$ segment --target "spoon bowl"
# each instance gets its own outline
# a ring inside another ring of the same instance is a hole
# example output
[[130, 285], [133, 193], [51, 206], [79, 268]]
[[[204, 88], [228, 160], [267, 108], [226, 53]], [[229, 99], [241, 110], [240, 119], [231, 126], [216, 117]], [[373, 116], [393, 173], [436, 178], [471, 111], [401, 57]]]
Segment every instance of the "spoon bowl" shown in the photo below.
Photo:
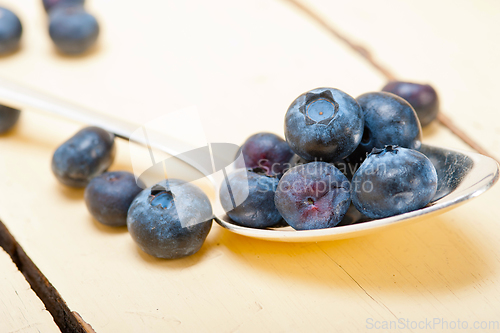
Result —
[[437, 170], [438, 178], [438, 188], [435, 196], [431, 203], [424, 208], [391, 217], [372, 220], [367, 219], [352, 206], [338, 227], [323, 229], [297, 231], [283, 223], [275, 227], [263, 229], [249, 228], [238, 225], [231, 220], [218, 202], [214, 208], [215, 219], [219, 225], [232, 232], [246, 236], [265, 240], [287, 242], [309, 242], [328, 241], [349, 238], [363, 235], [390, 227], [407, 223], [422, 221], [455, 208], [469, 200], [478, 196], [494, 185], [497, 181], [499, 176], [499, 170], [497, 162], [486, 156], [476, 153], [426, 145], [422, 145], [421, 152], [429, 158]]

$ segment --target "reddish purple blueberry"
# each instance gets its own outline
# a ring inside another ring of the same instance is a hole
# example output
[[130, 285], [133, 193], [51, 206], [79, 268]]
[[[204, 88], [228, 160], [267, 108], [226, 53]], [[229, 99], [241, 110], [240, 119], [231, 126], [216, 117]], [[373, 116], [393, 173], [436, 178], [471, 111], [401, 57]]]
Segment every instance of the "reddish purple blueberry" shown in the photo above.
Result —
[[[246, 168], [260, 168], [265, 170], [268, 175], [279, 175], [288, 169], [290, 165], [289, 162], [293, 155], [294, 155], [287, 142], [280, 137], [272, 133], [267, 133], [263, 132], [252, 135], [245, 141], [241, 148]], [[245, 166], [240, 164], [236, 165], [241, 168]]]
[[91, 179], [101, 174], [107, 170], [114, 160], [115, 152], [114, 135], [98, 127], [86, 127], [78, 132], [55, 150], [52, 160], [52, 170], [57, 179], [62, 183], [68, 186], [75, 187], [84, 187], [89, 183]]
[[381, 90], [392, 93], [401, 97], [410, 103], [416, 112], [422, 126], [425, 126], [432, 122], [436, 117], [439, 111], [439, 99], [436, 90], [431, 86], [427, 84], [421, 84], [409, 82], [395, 81], [391, 81]]
[[46, 11], [49, 12], [54, 8], [61, 6], [74, 6], [76, 5], [83, 6], [85, 2], [85, 0], [43, 0], [43, 5]]
[[278, 210], [289, 225], [298, 230], [305, 230], [329, 228], [338, 225], [348, 210], [351, 201], [350, 196], [350, 184], [347, 178], [333, 165], [323, 162], [313, 162], [301, 165], [293, 168], [286, 172], [280, 180], [275, 195], [275, 203]]

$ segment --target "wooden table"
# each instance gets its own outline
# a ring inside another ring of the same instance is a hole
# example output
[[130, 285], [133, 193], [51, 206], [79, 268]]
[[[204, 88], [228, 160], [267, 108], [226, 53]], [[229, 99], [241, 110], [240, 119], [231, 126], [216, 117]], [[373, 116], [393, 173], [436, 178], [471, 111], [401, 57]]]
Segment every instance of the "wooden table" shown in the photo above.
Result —
[[[151, 258], [136, 247], [125, 229], [112, 229], [97, 224], [88, 213], [83, 202], [83, 190], [66, 189], [57, 183], [50, 170], [51, 155], [56, 147], [84, 125], [25, 109], [17, 129], [0, 138], [0, 218], [21, 246], [63, 298], [96, 332], [394, 332], [419, 331], [418, 324], [431, 332], [455, 331], [452, 326], [461, 325], [463, 331], [498, 332], [500, 323], [500, 205], [500, 187], [496, 187], [466, 205], [423, 222], [347, 240], [318, 243], [284, 243], [266, 242], [231, 234], [215, 224], [206, 242], [198, 254], [181, 260], [168, 261]], [[201, 111], [208, 141], [242, 143], [250, 134], [264, 130], [282, 134], [283, 117], [290, 102], [303, 91], [322, 86], [335, 86], [354, 96], [381, 88], [387, 79], [346, 44], [333, 37], [286, 0], [219, 1], [89, 1], [89, 8], [98, 15], [103, 28], [99, 48], [84, 57], [67, 58], [55, 53], [48, 37], [45, 17], [39, 0], [4, 0], [4, 4], [19, 13], [24, 25], [23, 48], [17, 54], [0, 59], [0, 76], [96, 110], [140, 123], [193, 104]], [[500, 126], [496, 98], [500, 88], [499, 3], [493, 0], [478, 2], [388, 0], [383, 4], [367, 0], [353, 1], [303, 0], [351, 40], [369, 49], [377, 60], [402, 79], [432, 83], [440, 92], [442, 111], [493, 155], [500, 159]], [[17, 294], [3, 292], [4, 284], [0, 288], [0, 331], [12, 332], [37, 327], [43, 333], [54, 329], [33, 294], [23, 291], [32, 306], [20, 310], [24, 319], [11, 321], [11, 314], [2, 310], [17, 300]], [[471, 149], [444, 127], [435, 122], [424, 130], [425, 143], [464, 149]], [[18, 291], [27, 287], [1, 252], [0, 279]], [[127, 144], [120, 140], [114, 170], [131, 170]]]
[[0, 329], [4, 332], [59, 332], [58, 328], [54, 322], [49, 312], [46, 311], [44, 305], [32, 290], [22, 274], [19, 271], [6, 252], [0, 249]]

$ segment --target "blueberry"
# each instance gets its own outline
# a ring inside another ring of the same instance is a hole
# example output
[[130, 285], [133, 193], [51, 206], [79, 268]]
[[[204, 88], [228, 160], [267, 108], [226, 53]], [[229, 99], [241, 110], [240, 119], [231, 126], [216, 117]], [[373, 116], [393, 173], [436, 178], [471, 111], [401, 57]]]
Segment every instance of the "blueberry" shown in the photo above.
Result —
[[86, 12], [82, 6], [57, 6], [50, 11], [49, 20], [50, 18], [49, 30], [49, 34], [59, 51], [65, 54], [72, 55], [82, 54], [95, 44], [100, 31], [98, 22], [94, 16]]
[[85, 190], [84, 198], [89, 211], [94, 218], [101, 223], [110, 226], [126, 226], [127, 222], [127, 212], [133, 200], [143, 189], [137, 185], [134, 175], [128, 172], [122, 171], [107, 172], [92, 179]]
[[58, 147], [53, 156], [52, 161], [52, 171], [60, 182], [68, 186], [75, 187], [85, 187], [91, 179], [105, 172], [113, 162], [115, 153], [114, 135], [98, 127], [86, 127], [78, 132], [72, 137]]
[[368, 156], [354, 176], [352, 182], [352, 201], [356, 208], [363, 214], [370, 218], [382, 218], [400, 214], [419, 209], [425, 206], [433, 199], [437, 189], [437, 175], [435, 167], [425, 155], [415, 150], [394, 146], [388, 146], [383, 149], [376, 149]]
[[419, 150], [421, 146], [422, 131], [419, 121], [415, 112], [409, 103], [400, 97], [390, 93], [384, 92], [365, 93], [357, 98], [359, 104], [362, 108], [364, 114], [365, 126], [362, 139], [357, 149], [352, 158], [363, 158], [374, 148], [383, 148], [387, 145], [396, 145], [407, 148]]
[[350, 196], [350, 184], [348, 180], [336, 167], [331, 164], [323, 162], [312, 162], [306, 164], [300, 165], [293, 168], [286, 172], [280, 180], [275, 195], [275, 203], [278, 210], [290, 226], [297, 230], [304, 230], [328, 228], [338, 225], [348, 210], [351, 201]]
[[362, 110], [354, 98], [339, 90], [331, 88], [318, 88], [300, 95], [289, 107], [285, 117], [285, 137], [292, 150], [298, 155], [307, 160], [321, 159], [325, 161], [339, 160], [346, 157], [353, 152], [358, 145], [362, 137], [364, 123]]
[[22, 25], [17, 15], [8, 9], [0, 7], [0, 54], [7, 54], [12, 52], [18, 49], [23, 30]]
[[[357, 169], [361, 163], [352, 163], [350, 158], [353, 154], [344, 159], [337, 161], [331, 163], [336, 167], [350, 180]], [[290, 168], [296, 166], [309, 163], [314, 161], [309, 161], [303, 158], [298, 155], [294, 154], [294, 156], [290, 160], [289, 165], [290, 163]], [[315, 159], [314, 162], [322, 162], [322, 159]]]
[[4, 133], [10, 130], [17, 122], [19, 118], [20, 114], [20, 110], [15, 109], [2, 105], [0, 105], [0, 134]]
[[85, 2], [85, 0], [43, 0], [43, 5], [46, 11], [49, 12], [54, 8], [55, 8], [59, 6], [71, 6], [78, 5], [83, 6]]
[[[275, 134], [269, 133], [257, 133], [248, 138], [241, 147], [241, 151], [247, 168], [260, 168], [265, 169], [268, 175], [277, 175], [282, 173], [289, 168], [289, 163], [290, 159], [293, 155], [292, 151], [285, 140]], [[238, 163], [237, 167], [245, 167]]]
[[[212, 223], [212, 208], [208, 198], [197, 186], [178, 180], [172, 179], [161, 182], [154, 186], [144, 190], [134, 199], [128, 211], [127, 222], [128, 229], [133, 239], [143, 251], [158, 258], [173, 259], [180, 258], [194, 254], [200, 249], [210, 230]], [[184, 216], [181, 221], [180, 215]]]
[[227, 178], [231, 189], [228, 189], [228, 184], [225, 180], [221, 186], [219, 195], [221, 203], [228, 216], [235, 222], [243, 226], [257, 228], [264, 228], [277, 224], [282, 218], [275, 205], [274, 200], [275, 191], [278, 184], [278, 179], [273, 176], [267, 176], [265, 170], [258, 168], [246, 170], [238, 170], [230, 174]]
[[427, 84], [421, 84], [408, 82], [392, 81], [387, 84], [382, 90], [388, 92], [398, 95], [410, 103], [416, 112], [422, 126], [425, 126], [432, 122], [437, 116], [439, 109], [439, 101], [437, 93], [433, 87]]

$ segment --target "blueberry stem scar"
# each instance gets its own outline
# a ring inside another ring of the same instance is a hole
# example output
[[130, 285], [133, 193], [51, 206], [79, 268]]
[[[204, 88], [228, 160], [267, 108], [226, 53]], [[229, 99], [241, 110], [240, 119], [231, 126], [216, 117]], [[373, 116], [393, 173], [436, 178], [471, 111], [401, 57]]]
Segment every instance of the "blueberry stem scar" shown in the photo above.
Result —
[[[297, 0], [284, 0], [292, 4], [315, 21], [319, 25], [327, 31], [333, 36], [344, 43], [349, 47], [355, 51], [390, 81], [398, 80], [392, 72], [379, 62], [375, 58], [365, 47], [352, 41], [341, 33], [330, 23], [306, 5]], [[484, 148], [453, 123], [451, 119], [442, 112], [439, 112], [436, 119], [444, 126], [448, 128], [452, 133], [461, 139], [461, 140], [479, 153], [489, 157], [500, 163], [498, 159], [494, 157]]]

